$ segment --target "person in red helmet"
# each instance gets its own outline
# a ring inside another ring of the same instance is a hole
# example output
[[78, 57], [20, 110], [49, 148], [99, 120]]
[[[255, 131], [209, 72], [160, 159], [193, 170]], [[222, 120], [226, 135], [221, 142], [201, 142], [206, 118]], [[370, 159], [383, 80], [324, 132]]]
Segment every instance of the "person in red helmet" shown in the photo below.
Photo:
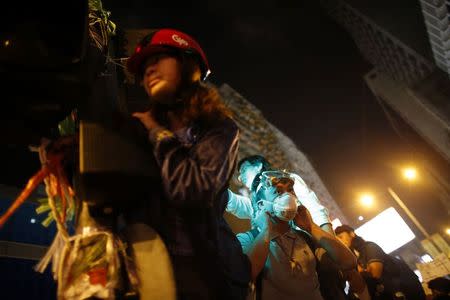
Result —
[[179, 299], [246, 299], [250, 278], [250, 264], [239, 243], [223, 217], [228, 199], [227, 187], [234, 170], [237, 155], [239, 134], [238, 129], [229, 112], [221, 101], [218, 92], [203, 82], [210, 72], [208, 61], [203, 51], [195, 40], [185, 33], [170, 29], [161, 29], [153, 32], [141, 41], [127, 63], [128, 71], [134, 74], [140, 81], [148, 96], [150, 107], [148, 111], [134, 113], [147, 130], [149, 139], [153, 146], [153, 154], [160, 169], [163, 198], [164, 224], [161, 234], [171, 255]]

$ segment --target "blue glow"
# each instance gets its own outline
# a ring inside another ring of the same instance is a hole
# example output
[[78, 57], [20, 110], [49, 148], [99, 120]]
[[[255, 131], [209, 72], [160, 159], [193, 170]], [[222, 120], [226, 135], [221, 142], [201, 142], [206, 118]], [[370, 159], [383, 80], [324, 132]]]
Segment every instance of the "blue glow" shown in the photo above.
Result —
[[239, 178], [242, 183], [249, 189], [251, 188], [253, 181], [258, 173], [259, 173], [262, 167], [262, 163], [250, 164], [249, 162], [245, 162], [241, 165]]

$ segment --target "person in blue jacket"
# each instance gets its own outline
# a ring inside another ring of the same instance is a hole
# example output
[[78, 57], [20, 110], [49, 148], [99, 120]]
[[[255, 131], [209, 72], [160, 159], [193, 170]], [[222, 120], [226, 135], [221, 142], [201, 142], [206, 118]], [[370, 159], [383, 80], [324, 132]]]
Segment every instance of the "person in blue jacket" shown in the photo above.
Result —
[[210, 72], [208, 62], [203, 51], [195, 40], [185, 33], [171, 29], [160, 29], [151, 33], [141, 41], [127, 63], [128, 71], [138, 77], [149, 99], [150, 109], [144, 112], [137, 112], [132, 115], [140, 120], [148, 132], [148, 138], [153, 146], [153, 154], [160, 169], [161, 183], [163, 191], [162, 208], [164, 212], [164, 225], [160, 231], [171, 257], [179, 299], [245, 299], [250, 279], [250, 264], [239, 243], [223, 217], [228, 199], [228, 184], [235, 167], [238, 149], [239, 131], [229, 112], [222, 103], [217, 91], [202, 82]]

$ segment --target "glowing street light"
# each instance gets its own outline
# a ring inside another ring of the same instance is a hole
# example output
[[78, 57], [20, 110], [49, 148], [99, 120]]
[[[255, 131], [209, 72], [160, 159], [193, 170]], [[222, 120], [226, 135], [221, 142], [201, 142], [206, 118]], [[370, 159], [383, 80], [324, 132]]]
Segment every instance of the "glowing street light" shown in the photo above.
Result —
[[[422, 233], [427, 239], [431, 236], [429, 234], [425, 229], [418, 220], [403, 202], [394, 190], [390, 186], [387, 189], [390, 195], [397, 203], [400, 207]], [[373, 206], [374, 202], [374, 196], [367, 193], [360, 196], [359, 200], [363, 206], [369, 207]], [[417, 172], [415, 168], [408, 168], [403, 170], [403, 174], [406, 179], [413, 181], [417, 178]], [[446, 234], [450, 235], [450, 228], [446, 229]]]
[[446, 230], [446, 234], [449, 235], [450, 235], [450, 228], [447, 228]]
[[417, 177], [417, 172], [415, 168], [411, 168], [411, 167], [403, 170], [403, 175], [407, 180], [412, 181], [416, 179]]
[[367, 207], [371, 207], [372, 206], [374, 202], [374, 198], [373, 195], [369, 194], [364, 194], [360, 197], [360, 201], [363, 205]]

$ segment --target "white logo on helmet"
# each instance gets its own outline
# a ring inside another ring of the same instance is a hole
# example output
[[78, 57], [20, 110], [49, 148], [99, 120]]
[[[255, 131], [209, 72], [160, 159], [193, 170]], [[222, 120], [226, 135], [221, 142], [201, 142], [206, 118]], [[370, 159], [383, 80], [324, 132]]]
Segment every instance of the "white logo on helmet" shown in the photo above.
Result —
[[176, 42], [181, 46], [187, 46], [189, 45], [187, 41], [175, 34], [173, 36], [172, 34], [172, 39]]

